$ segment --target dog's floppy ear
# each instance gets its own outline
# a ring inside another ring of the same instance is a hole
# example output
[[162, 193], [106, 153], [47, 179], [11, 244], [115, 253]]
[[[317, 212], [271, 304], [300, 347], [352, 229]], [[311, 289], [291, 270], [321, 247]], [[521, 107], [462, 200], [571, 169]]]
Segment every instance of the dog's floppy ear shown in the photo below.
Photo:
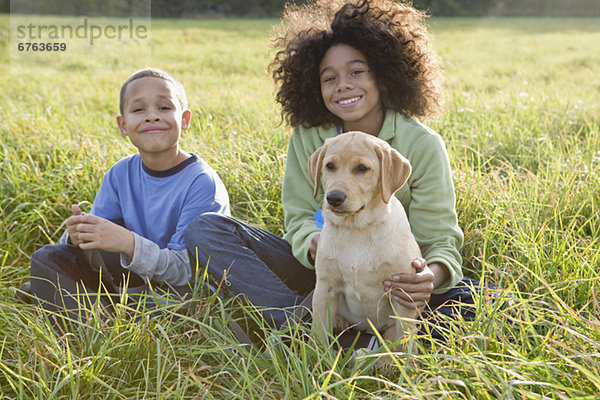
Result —
[[379, 182], [383, 201], [387, 204], [390, 200], [392, 195], [406, 183], [411, 173], [411, 166], [409, 161], [397, 151], [389, 146], [379, 146], [375, 148], [380, 164], [380, 171]]
[[323, 159], [325, 155], [326, 151], [326, 143], [320, 147], [309, 157], [308, 164], [308, 172], [311, 179], [314, 185], [314, 190], [313, 197], [316, 197], [318, 192], [320, 181], [321, 172]]

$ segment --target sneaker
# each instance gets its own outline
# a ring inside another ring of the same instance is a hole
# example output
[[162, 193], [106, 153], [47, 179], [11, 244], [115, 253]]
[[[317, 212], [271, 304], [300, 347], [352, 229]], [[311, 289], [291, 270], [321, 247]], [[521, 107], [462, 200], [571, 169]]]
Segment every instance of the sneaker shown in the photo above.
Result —
[[361, 368], [368, 368], [374, 364], [376, 359], [375, 358], [365, 357], [379, 350], [380, 344], [378, 337], [372, 333], [364, 332], [358, 332], [354, 330], [349, 331], [345, 332], [338, 338], [338, 341], [344, 350], [352, 350], [350, 361], [352, 366], [358, 366]]
[[30, 304], [34, 301], [32, 299], [31, 289], [32, 291], [31, 286], [30, 280], [22, 284], [19, 288], [15, 290], [15, 297], [19, 300], [28, 304]]
[[338, 338], [338, 342], [344, 350], [351, 350], [355, 351], [359, 349], [364, 349], [364, 351], [372, 352], [379, 349], [379, 341], [376, 335], [367, 332], [351, 329], [342, 333]]

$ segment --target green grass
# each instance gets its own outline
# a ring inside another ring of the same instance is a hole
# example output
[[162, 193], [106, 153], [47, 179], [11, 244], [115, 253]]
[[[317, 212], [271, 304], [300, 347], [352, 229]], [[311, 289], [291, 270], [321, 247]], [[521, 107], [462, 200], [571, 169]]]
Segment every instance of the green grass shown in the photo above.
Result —
[[281, 121], [266, 68], [271, 55], [266, 34], [275, 20], [152, 20], [152, 43], [137, 49], [115, 42], [95, 47], [93, 57], [77, 51], [42, 62], [26, 55], [10, 64], [9, 17], [0, 15], [0, 63], [2, 67], [0, 107], [0, 398], [72, 399], [121, 398], [294, 399], [450, 398], [463, 399], [593, 399], [600, 393], [600, 250], [600, 74], [600, 19], [432, 19], [430, 23], [445, 70], [447, 92], [445, 112], [426, 122], [444, 137], [451, 158], [457, 194], [460, 223], [465, 232], [464, 267], [468, 275], [500, 287], [514, 298], [509, 312], [499, 312], [489, 299], [480, 299], [476, 320], [451, 327], [446, 344], [419, 341], [419, 356], [396, 355], [397, 367], [384, 373], [371, 367], [376, 359], [366, 357], [353, 366], [347, 355], [314, 342], [298, 340], [299, 331], [270, 332], [254, 321], [262, 335], [290, 336], [292, 346], [273, 349], [273, 362], [239, 344], [228, 330], [224, 310], [256, 319], [255, 313], [213, 296], [202, 301], [190, 314], [178, 320], [142, 318], [137, 322], [122, 314], [109, 326], [96, 319], [85, 333], [69, 340], [57, 336], [35, 309], [13, 299], [13, 288], [27, 279], [30, 252], [60, 237], [72, 203], [83, 203], [88, 210], [104, 173], [116, 160], [135, 150], [119, 133], [115, 122], [119, 85], [150, 56], [151, 65], [171, 71], [185, 84], [194, 122], [183, 140], [184, 149], [199, 154], [217, 170], [229, 190], [233, 216], [281, 235], [283, 231], [283, 211], [279, 199], [289, 127]]

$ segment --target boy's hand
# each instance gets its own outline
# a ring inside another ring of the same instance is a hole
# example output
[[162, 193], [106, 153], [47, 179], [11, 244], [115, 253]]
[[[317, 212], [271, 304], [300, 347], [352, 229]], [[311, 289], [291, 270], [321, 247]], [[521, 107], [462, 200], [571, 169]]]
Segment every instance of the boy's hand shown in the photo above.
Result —
[[72, 206], [73, 216], [69, 217], [66, 222], [70, 238], [73, 245], [78, 246], [82, 249], [98, 249], [110, 252], [122, 253], [133, 259], [134, 247], [134, 238], [133, 233], [125, 228], [103, 218], [89, 214], [83, 214], [77, 205]]
[[79, 220], [78, 218], [74, 218], [82, 215], [83, 214], [79, 206], [74, 203], [71, 207], [74, 216], [68, 218], [66, 221], [66, 226], [70, 241], [74, 246], [78, 246], [82, 241], [78, 238], [78, 234], [76, 226]]

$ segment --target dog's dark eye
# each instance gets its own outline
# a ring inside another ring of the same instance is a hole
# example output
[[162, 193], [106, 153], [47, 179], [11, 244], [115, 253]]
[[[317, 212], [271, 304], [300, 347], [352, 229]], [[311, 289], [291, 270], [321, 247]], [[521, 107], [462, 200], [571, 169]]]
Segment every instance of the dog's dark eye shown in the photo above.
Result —
[[359, 164], [355, 169], [357, 173], [363, 173], [369, 171], [370, 168], [363, 164]]
[[326, 164], [326, 168], [330, 171], [334, 171], [335, 169], [335, 164], [332, 162], [330, 162]]

